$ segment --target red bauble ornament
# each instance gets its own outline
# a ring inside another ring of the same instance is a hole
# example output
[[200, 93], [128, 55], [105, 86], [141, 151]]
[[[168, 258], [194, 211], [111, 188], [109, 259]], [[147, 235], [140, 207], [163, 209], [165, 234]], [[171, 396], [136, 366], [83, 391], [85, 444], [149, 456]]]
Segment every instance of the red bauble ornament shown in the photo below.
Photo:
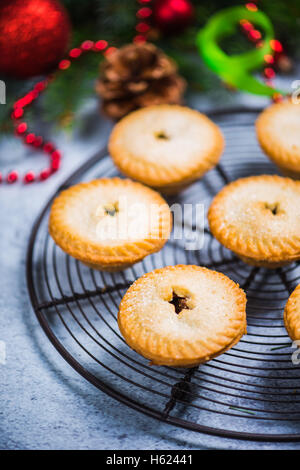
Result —
[[190, 0], [155, 0], [153, 7], [153, 17], [154, 25], [158, 27], [161, 31], [169, 33], [174, 33], [182, 30], [191, 23], [194, 15], [194, 8]]
[[71, 32], [71, 28], [69, 18], [65, 9], [57, 0], [1, 0], [0, 5], [0, 74], [10, 76], [16, 78], [25, 78], [48, 73], [55, 67], [64, 54], [69, 43]]

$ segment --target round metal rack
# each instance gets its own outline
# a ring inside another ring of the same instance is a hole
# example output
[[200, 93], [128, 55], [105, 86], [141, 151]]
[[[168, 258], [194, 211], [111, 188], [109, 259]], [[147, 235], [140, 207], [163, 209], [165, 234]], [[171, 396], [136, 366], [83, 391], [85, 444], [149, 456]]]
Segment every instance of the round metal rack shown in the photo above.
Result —
[[[283, 309], [290, 293], [300, 281], [300, 266], [296, 263], [274, 271], [248, 266], [219, 244], [212, 236], [205, 220], [204, 225], [203, 247], [196, 250], [187, 249], [187, 240], [193, 236], [200, 239], [203, 228], [194, 221], [193, 207], [200, 202], [207, 209], [213, 196], [228, 182], [247, 175], [277, 173], [276, 169], [262, 153], [256, 141], [254, 126], [257, 110], [241, 110], [212, 112], [212, 117], [221, 127], [226, 139], [226, 149], [219, 165], [169, 203], [189, 204], [186, 208], [192, 208], [185, 226], [184, 238], [179, 239], [173, 235], [161, 252], [149, 256], [142, 262], [120, 273], [107, 273], [91, 270], [61, 251], [49, 237], [47, 227], [49, 208], [54, 197], [63, 189], [77, 182], [100, 177], [110, 177], [118, 174], [106, 150], [101, 151], [78, 170], [58, 189], [41, 213], [33, 227], [28, 250], [27, 269], [28, 286], [33, 307], [39, 321], [46, 334], [58, 351], [73, 368], [96, 387], [126, 405], [159, 420], [194, 431], [232, 438], [267, 441], [300, 441], [300, 370], [292, 361], [293, 348], [283, 325]], [[177, 264], [197, 264], [221, 271], [240, 284], [247, 293], [248, 302], [247, 311], [248, 333], [234, 348], [208, 363], [192, 369], [178, 369], [150, 366], [147, 361], [129, 348], [120, 334], [117, 323], [118, 305], [123, 295], [134, 280], [143, 274], [157, 268]]]

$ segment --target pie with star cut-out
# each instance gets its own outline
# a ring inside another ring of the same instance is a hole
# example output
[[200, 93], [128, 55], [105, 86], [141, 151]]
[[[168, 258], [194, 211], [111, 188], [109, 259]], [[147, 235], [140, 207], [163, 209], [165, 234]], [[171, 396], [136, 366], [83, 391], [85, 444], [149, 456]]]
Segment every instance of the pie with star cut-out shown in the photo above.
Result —
[[168, 240], [172, 226], [172, 216], [168, 205], [162, 197], [155, 191], [139, 183], [119, 178], [104, 178], [85, 183], [77, 184], [62, 192], [54, 201], [50, 212], [49, 227], [50, 234], [58, 246], [67, 253], [92, 268], [107, 271], [119, 271], [140, 261], [148, 255], [160, 250]]
[[245, 262], [255, 266], [270, 268], [280, 267], [300, 259], [300, 182], [288, 178], [275, 175], [262, 175], [238, 179], [223, 188], [214, 199], [208, 211], [208, 219], [211, 232], [220, 243], [233, 252]]
[[220, 128], [206, 116], [197, 111], [186, 107], [175, 105], [156, 105], [140, 109], [131, 113], [118, 122], [113, 129], [109, 142], [109, 150], [115, 164], [123, 174], [167, 194], [175, 194], [201, 177], [218, 163], [224, 148], [224, 141]]
[[278, 167], [283, 174], [296, 179], [300, 179], [300, 104], [293, 103], [292, 100], [286, 100], [282, 102], [273, 104], [267, 108], [261, 113], [256, 122], [256, 130], [258, 140], [263, 150]]
[[223, 274], [203, 267], [191, 265], [177, 265], [155, 270], [146, 274], [133, 283], [124, 296], [119, 307], [118, 322], [121, 333], [130, 347], [156, 365], [191, 367], [207, 361], [221, 354], [235, 345], [246, 332], [246, 297], [244, 291], [235, 283]]

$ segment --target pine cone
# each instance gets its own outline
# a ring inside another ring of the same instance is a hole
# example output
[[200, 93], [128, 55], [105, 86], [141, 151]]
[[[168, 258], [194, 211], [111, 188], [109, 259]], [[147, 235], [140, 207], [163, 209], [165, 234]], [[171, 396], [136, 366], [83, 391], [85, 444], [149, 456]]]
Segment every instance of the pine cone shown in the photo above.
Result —
[[101, 65], [100, 70], [101, 74], [96, 86], [96, 90], [102, 99], [102, 109], [106, 115], [114, 119], [119, 119], [130, 112], [141, 107], [162, 103], [177, 104], [181, 103], [183, 93], [185, 89], [185, 80], [177, 74], [177, 68], [175, 62], [152, 44], [147, 43], [145, 44], [131, 44], [123, 47], [108, 55], [105, 60]]

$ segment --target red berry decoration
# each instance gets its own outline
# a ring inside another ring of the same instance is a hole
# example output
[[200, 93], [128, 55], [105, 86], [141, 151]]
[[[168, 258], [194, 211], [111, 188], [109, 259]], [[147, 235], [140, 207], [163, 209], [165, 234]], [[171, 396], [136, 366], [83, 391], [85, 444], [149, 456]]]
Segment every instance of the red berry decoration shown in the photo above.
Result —
[[51, 168], [52, 172], [54, 172], [58, 171], [61, 165], [61, 164], [60, 160], [53, 160], [51, 164]]
[[38, 148], [42, 146], [43, 142], [43, 138], [41, 136], [37, 136], [34, 141], [33, 144], [34, 147]]
[[47, 153], [52, 153], [55, 149], [53, 144], [49, 142], [45, 144], [44, 147], [44, 151]]
[[16, 132], [21, 135], [25, 133], [27, 129], [27, 125], [26, 123], [22, 123], [18, 125], [16, 129]]
[[15, 119], [19, 119], [23, 116], [24, 112], [25, 111], [21, 108], [18, 108], [18, 107], [14, 110], [13, 114], [13, 118]]
[[[16, 78], [26, 78], [47, 73], [54, 69], [64, 54], [70, 40], [71, 30], [69, 18], [65, 9], [57, 0], [1, 0], [0, 15], [0, 74], [10, 76]], [[28, 100], [35, 99], [31, 95]]]
[[11, 184], [15, 183], [18, 179], [18, 175], [17, 171], [14, 170], [12, 171], [8, 174], [6, 180], [7, 178], [7, 183]]
[[168, 33], [176, 33], [183, 30], [191, 23], [194, 16], [194, 8], [190, 0], [155, 0], [153, 7], [153, 20], [154, 26], [158, 27], [162, 31]]
[[40, 172], [40, 180], [43, 181], [49, 178], [50, 174], [51, 174], [51, 170], [48, 168], [45, 169]]
[[24, 178], [24, 182], [27, 184], [33, 183], [35, 180], [35, 175], [33, 171], [28, 171], [30, 172], [27, 172]]

